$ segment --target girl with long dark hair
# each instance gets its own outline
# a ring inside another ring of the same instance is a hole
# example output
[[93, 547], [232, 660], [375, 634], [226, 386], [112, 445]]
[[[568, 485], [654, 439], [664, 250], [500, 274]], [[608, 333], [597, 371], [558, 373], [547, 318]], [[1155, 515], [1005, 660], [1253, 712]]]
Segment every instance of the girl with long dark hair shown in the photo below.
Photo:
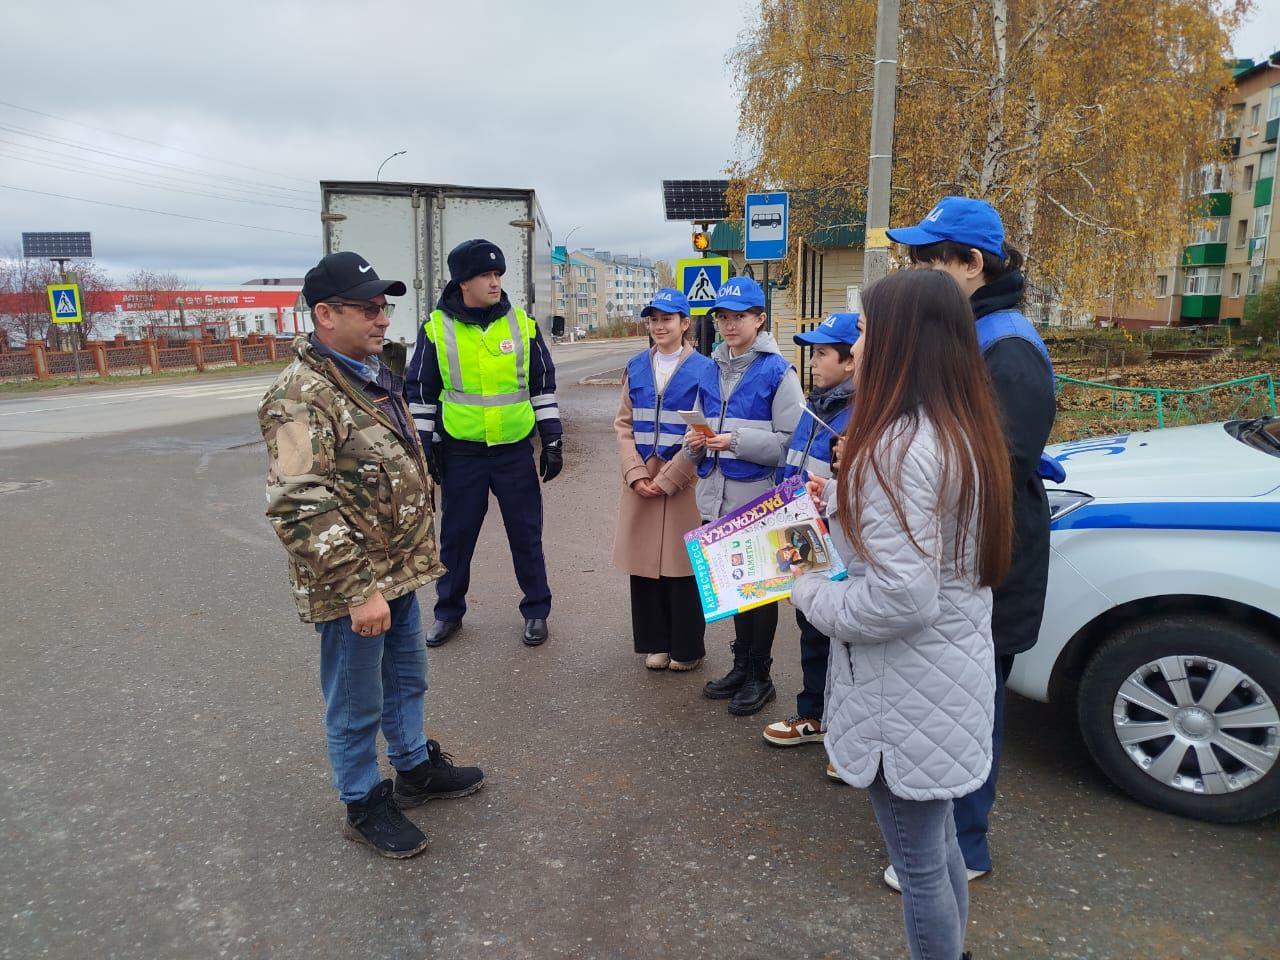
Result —
[[[1040, 473], [1042, 457], [1056, 414], [1055, 378], [1049, 354], [1039, 334], [1019, 309], [1024, 295], [1023, 256], [1006, 242], [1003, 223], [996, 209], [984, 200], [950, 195], [941, 199], [917, 226], [889, 229], [889, 238], [906, 246], [914, 266], [949, 273], [968, 298], [975, 317], [979, 348], [993, 389], [1008, 449], [1013, 495], [1014, 547], [1008, 577], [993, 588], [992, 633], [996, 651], [996, 688], [992, 770], [985, 782], [953, 805], [958, 838], [971, 881], [993, 869], [987, 835], [1003, 744], [1002, 720], [1005, 682], [1011, 671], [1015, 655], [1029, 650], [1037, 641], [1046, 595], [1049, 559], [1049, 506]], [[885, 883], [897, 890], [897, 877], [891, 865], [884, 872]]]
[[991, 588], [1007, 574], [1012, 536], [1010, 473], [999, 417], [978, 349], [972, 311], [956, 282], [939, 271], [903, 271], [873, 284], [863, 295], [862, 335], [854, 347], [856, 404], [845, 433], [835, 493], [841, 526], [855, 556], [846, 582], [833, 582], [818, 574], [805, 574], [794, 584], [793, 601], [810, 623], [832, 638], [825, 725], [827, 753], [840, 779], [867, 790], [904, 893], [904, 918], [912, 957], [961, 957], [968, 912], [967, 875], [956, 837], [951, 802], [984, 782], [991, 764], [995, 655], [991, 635]]

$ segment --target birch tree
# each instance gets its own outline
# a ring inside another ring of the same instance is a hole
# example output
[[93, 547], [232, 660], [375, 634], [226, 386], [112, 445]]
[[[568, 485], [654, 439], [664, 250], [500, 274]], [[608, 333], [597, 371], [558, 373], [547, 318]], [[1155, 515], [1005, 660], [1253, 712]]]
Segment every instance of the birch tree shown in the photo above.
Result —
[[[891, 217], [893, 224], [916, 222], [940, 196], [955, 193], [987, 199], [1002, 213], [1010, 242], [1027, 253], [1029, 278], [1052, 300], [1078, 307], [1102, 295], [1146, 293], [1157, 261], [1188, 239], [1204, 210], [1186, 188], [1196, 170], [1225, 157], [1221, 115], [1231, 88], [1228, 39], [1253, 0], [903, 0]], [[740, 189], [793, 189], [863, 209], [869, 137], [875, 0], [761, 0], [759, 24], [750, 29], [736, 55], [743, 157], [731, 170]], [[794, 210], [795, 235], [822, 222], [821, 205], [818, 210]]]

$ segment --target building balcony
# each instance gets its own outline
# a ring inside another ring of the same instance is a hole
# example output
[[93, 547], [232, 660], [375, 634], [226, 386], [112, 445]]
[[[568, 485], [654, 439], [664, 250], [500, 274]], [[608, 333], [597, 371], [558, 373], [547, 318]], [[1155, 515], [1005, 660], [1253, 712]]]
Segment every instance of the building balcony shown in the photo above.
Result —
[[1253, 207], [1258, 207], [1265, 206], [1271, 203], [1272, 198], [1274, 177], [1268, 177], [1257, 181], [1255, 186]]
[[1232, 195], [1231, 191], [1217, 191], [1203, 194], [1207, 208], [1202, 215], [1206, 217], [1229, 217], [1231, 213]]
[[1264, 138], [1266, 143], [1276, 143], [1278, 135], [1280, 132], [1280, 117], [1268, 120], [1266, 124]]
[[1180, 314], [1181, 318], [1200, 321], [1207, 320], [1217, 320], [1220, 312], [1221, 300], [1220, 295], [1183, 295], [1181, 303]]
[[1226, 263], [1227, 245], [1224, 241], [1220, 243], [1201, 243], [1188, 246], [1184, 251], [1182, 266], [1222, 265]]

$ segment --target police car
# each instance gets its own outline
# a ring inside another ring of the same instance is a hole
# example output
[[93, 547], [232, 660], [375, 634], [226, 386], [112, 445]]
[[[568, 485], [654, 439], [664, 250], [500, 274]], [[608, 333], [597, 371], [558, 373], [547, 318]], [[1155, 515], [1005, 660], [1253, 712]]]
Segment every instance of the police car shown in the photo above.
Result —
[[1064, 483], [1047, 483], [1052, 523], [1048, 596], [1038, 644], [1015, 660], [1008, 688], [1039, 701], [1074, 703], [1082, 735], [1096, 763], [1117, 786], [1146, 804], [1186, 816], [1218, 822], [1246, 821], [1280, 810], [1280, 418], [1258, 418], [1091, 439], [1057, 445], [1047, 451], [1067, 472]]

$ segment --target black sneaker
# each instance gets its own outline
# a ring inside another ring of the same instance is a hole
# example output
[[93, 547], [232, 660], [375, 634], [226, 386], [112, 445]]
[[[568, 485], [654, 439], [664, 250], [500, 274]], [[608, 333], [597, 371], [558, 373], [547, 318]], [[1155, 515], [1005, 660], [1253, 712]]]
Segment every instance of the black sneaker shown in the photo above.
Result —
[[394, 790], [395, 799], [401, 808], [416, 807], [432, 799], [461, 797], [476, 792], [484, 785], [484, 773], [477, 767], [458, 767], [454, 765], [451, 755], [442, 751], [437, 741], [428, 740], [428, 758], [410, 770], [397, 773]]
[[411, 857], [427, 849], [429, 842], [425, 834], [404, 816], [394, 802], [392, 780], [381, 781], [363, 800], [347, 805], [348, 814], [343, 827], [343, 835], [353, 841], [369, 845], [381, 856], [400, 859]]

